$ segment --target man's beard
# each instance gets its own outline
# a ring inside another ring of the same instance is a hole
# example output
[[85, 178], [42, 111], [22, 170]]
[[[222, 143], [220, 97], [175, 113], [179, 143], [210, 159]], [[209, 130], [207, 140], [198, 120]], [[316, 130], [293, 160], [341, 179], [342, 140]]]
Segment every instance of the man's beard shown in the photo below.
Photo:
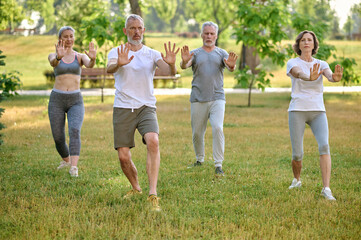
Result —
[[133, 45], [137, 45], [141, 44], [143, 40], [143, 36], [141, 36], [141, 39], [137, 40], [133, 40], [128, 34], [127, 37], [128, 42], [132, 44]]
[[204, 41], [203, 44], [204, 42], [204, 46], [209, 47], [215, 46], [215, 42], [208, 42]]

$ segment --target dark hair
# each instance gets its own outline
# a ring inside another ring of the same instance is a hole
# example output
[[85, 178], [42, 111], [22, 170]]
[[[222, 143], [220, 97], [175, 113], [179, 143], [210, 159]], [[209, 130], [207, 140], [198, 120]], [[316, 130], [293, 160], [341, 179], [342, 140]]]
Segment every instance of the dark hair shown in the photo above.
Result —
[[301, 55], [301, 51], [299, 47], [300, 40], [301, 40], [304, 34], [308, 33], [312, 35], [314, 43], [314, 49], [312, 51], [312, 55], [316, 54], [318, 50], [319, 44], [318, 40], [314, 32], [306, 30], [299, 33], [300, 34], [296, 37], [295, 44], [293, 46], [293, 50], [299, 55]]

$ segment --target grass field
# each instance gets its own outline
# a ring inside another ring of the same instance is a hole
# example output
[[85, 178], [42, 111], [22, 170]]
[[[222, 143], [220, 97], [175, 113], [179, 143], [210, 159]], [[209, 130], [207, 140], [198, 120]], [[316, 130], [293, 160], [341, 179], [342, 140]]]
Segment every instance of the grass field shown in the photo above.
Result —
[[[0, 35], [0, 48], [6, 56], [6, 70], [19, 70], [22, 74], [21, 79], [23, 83], [23, 89], [48, 89], [53, 86], [47, 86], [45, 76], [43, 75], [44, 71], [52, 69], [48, 62], [47, 57], [50, 52], [54, 52], [56, 40], [56, 36], [32, 36], [26, 37], [16, 36]], [[175, 37], [174, 35], [164, 36], [153, 33], [146, 35], [146, 44], [155, 49], [164, 52], [163, 43], [168, 41], [175, 42], [180, 47], [184, 45], [188, 45], [192, 49], [202, 46], [201, 38], [195, 39], [188, 39]], [[361, 41], [331, 41], [329, 44], [335, 45], [337, 49], [336, 55], [354, 58], [358, 64], [356, 68], [358, 73], [361, 74]], [[269, 60], [265, 60], [263, 64], [270, 68], [274, 76], [271, 80], [272, 87], [291, 87], [290, 79], [285, 74], [285, 66], [283, 68], [271, 65]], [[178, 54], [177, 64], [178, 70], [182, 75], [180, 87], [191, 88], [192, 74], [191, 69], [181, 70], [179, 66], [180, 58], [180, 54]], [[240, 55], [240, 45], [236, 45], [235, 39], [231, 39], [227, 42], [221, 43], [220, 47], [224, 48], [228, 51], [233, 51]], [[231, 89], [236, 84], [233, 73], [229, 73], [226, 69], [225, 73], [224, 86]], [[325, 81], [325, 85], [330, 86], [341, 86], [341, 84], [329, 83]]]
[[[86, 113], [82, 131], [82, 147], [78, 179], [71, 178], [66, 171], [56, 171], [59, 160], [52, 138], [47, 115], [48, 97], [32, 96], [19, 96], [1, 103], [6, 110], [0, 121], [8, 126], [3, 131], [5, 144], [0, 147], [0, 239], [359, 239], [361, 234], [361, 191], [360, 172], [361, 168], [360, 131], [361, 94], [324, 94], [329, 124], [331, 153], [333, 165], [331, 181], [331, 188], [338, 201], [330, 203], [321, 197], [321, 174], [319, 169], [317, 144], [309, 128], [305, 131], [304, 144], [305, 157], [302, 175], [303, 185], [301, 189], [293, 191], [287, 189], [293, 177], [290, 162], [291, 150], [287, 119], [287, 109], [290, 99], [289, 94], [253, 94], [253, 107], [246, 108], [247, 94], [228, 94], [224, 127], [226, 142], [224, 169], [227, 176], [216, 180], [211, 155], [211, 128], [206, 129], [206, 163], [200, 168], [186, 169], [195, 160], [192, 145], [188, 96], [158, 96], [157, 110], [160, 128], [161, 165], [158, 189], [161, 200], [162, 213], [149, 212], [145, 194], [129, 201], [121, 198], [131, 187], [120, 169], [117, 155], [112, 146], [112, 97], [105, 97], [105, 103], [99, 104], [99, 97], [84, 97]], [[140, 182], [144, 192], [148, 192], [145, 164], [146, 150], [138, 133], [136, 133], [136, 148], [132, 150], [133, 159], [138, 169]]]

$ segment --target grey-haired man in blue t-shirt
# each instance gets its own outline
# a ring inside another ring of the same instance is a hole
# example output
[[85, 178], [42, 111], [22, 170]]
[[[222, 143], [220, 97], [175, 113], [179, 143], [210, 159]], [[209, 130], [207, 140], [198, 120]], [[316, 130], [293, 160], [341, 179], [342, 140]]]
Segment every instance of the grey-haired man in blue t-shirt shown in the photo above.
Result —
[[200, 166], [204, 161], [204, 137], [208, 120], [208, 118], [212, 126], [213, 146], [213, 157], [215, 164], [215, 171], [216, 175], [223, 175], [222, 164], [224, 157], [224, 142], [223, 126], [225, 107], [225, 96], [223, 86], [223, 73], [225, 66], [230, 72], [234, 71], [236, 65], [237, 55], [232, 52], [228, 53], [224, 50], [215, 46], [218, 35], [218, 25], [212, 22], [205, 22], [202, 26], [202, 31], [201, 36], [203, 40], [203, 46], [194, 50], [190, 51], [187, 45], [183, 46], [181, 50], [181, 54], [182, 60], [180, 65], [183, 70], [192, 66], [193, 73], [192, 90], [190, 98], [191, 106], [191, 120], [193, 140], [193, 144], [196, 156], [196, 161], [192, 166]]

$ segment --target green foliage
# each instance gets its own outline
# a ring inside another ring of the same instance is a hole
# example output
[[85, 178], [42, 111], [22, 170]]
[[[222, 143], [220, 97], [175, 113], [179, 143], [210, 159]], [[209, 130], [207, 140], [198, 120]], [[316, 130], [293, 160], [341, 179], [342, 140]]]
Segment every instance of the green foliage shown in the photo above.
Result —
[[256, 0], [245, 0], [239, 7], [237, 14], [238, 23], [236, 24], [236, 28], [235, 34], [237, 38], [237, 43], [241, 42], [247, 46], [255, 47], [257, 52], [261, 58], [270, 57], [272, 61], [278, 65], [283, 66], [287, 56], [283, 51], [281, 45], [281, 41], [288, 38], [283, 28], [288, 24], [289, 15], [287, 7], [288, 0], [278, 1], [280, 0], [275, 0], [267, 1], [267, 3], [263, 3]]
[[55, 22], [55, 17], [54, 12], [55, 14], [54, 4], [54, 0], [45, 0], [47, 1], [42, 1], [41, 6], [42, 6], [41, 15], [44, 18], [44, 22], [47, 28], [47, 29], [51, 29], [53, 26]]
[[343, 68], [343, 75], [341, 81], [344, 87], [345, 86], [349, 86], [353, 84], [356, 84], [361, 82], [361, 76], [357, 74], [356, 73], [354, 68], [357, 64], [354, 58], [337, 57], [336, 55], [332, 56], [337, 60], [335, 61], [330, 64], [329, 64], [332, 71], [334, 72], [336, 64], [337, 65], [338, 64], [342, 66]]
[[80, 47], [80, 51], [81, 51], [88, 46], [84, 46], [85, 33], [82, 30], [81, 26], [83, 20], [94, 14], [99, 13], [106, 14], [110, 14], [108, 11], [110, 6], [109, 1], [103, 0], [74, 0], [70, 1], [65, 1], [62, 5], [57, 7], [58, 17], [59, 18], [57, 22], [58, 27], [65, 26], [72, 26], [76, 31], [75, 40], [75, 44]]
[[[126, 42], [126, 36], [123, 31], [123, 29], [125, 22], [124, 18], [117, 16], [111, 17], [105, 12], [100, 12], [83, 19], [81, 26], [81, 31], [85, 32], [84, 41], [89, 42], [95, 40], [99, 48], [98, 53], [97, 60], [97, 65], [106, 66], [107, 53], [111, 48], [118, 45], [121, 41]], [[103, 49], [103, 51], [99, 51], [99, 50]]]
[[[20, 73], [16, 71], [13, 71], [8, 73], [4, 72], [0, 73], [0, 102], [6, 99], [7, 98], [17, 94], [16, 89], [20, 87], [20, 79], [19, 77]], [[2, 55], [2, 51], [0, 49], [0, 66], [5, 66], [5, 60], [6, 56]], [[5, 109], [0, 107], [0, 119], [5, 110]], [[5, 126], [4, 124], [0, 123], [0, 130], [1, 130], [6, 127]], [[4, 144], [3, 143], [2, 138], [2, 134], [0, 134], [0, 145]]]
[[[237, 14], [237, 18], [238, 22], [235, 29], [236, 29], [235, 34], [237, 38], [237, 43], [242, 42], [245, 46], [254, 47], [255, 51], [254, 54], [258, 54], [262, 58], [269, 58], [278, 65], [283, 66], [287, 55], [281, 46], [281, 41], [287, 39], [287, 35], [284, 30], [288, 23], [289, 15], [287, 7], [288, 1], [270, 0], [272, 1], [262, 2], [255, 0], [244, 0], [239, 6]], [[265, 76], [267, 75], [266, 71], [259, 66], [257, 70], [257, 74], [248, 73], [249, 68], [247, 67], [238, 72], [235, 77], [239, 86], [250, 89], [249, 90], [248, 106], [250, 106], [251, 99], [250, 97], [253, 86], [255, 86], [263, 91], [266, 86], [270, 86], [270, 80]]]
[[[191, 18], [195, 19], [197, 23], [201, 25], [204, 21], [212, 21], [216, 23], [219, 27], [218, 32], [218, 39], [223, 39], [222, 38], [222, 33], [227, 30], [230, 26], [236, 22], [235, 13], [236, 15], [238, 5], [240, 4], [238, 0], [211, 0], [213, 1], [205, 0], [190, 0], [185, 2], [185, 11], [187, 18]], [[217, 41], [216, 45], [218, 45], [218, 40]]]
[[354, 21], [353, 21], [351, 16], [348, 16], [347, 19], [346, 23], [344, 24], [343, 29], [346, 33], [347, 38], [350, 39], [351, 39], [351, 36], [352, 34]]
[[170, 21], [175, 15], [175, 14], [177, 7], [177, 0], [153, 0], [152, 3], [152, 5], [156, 11], [159, 17], [160, 18], [166, 23], [170, 23]]
[[23, 9], [17, 2], [18, 1], [10, 0], [1, 0], [0, 3], [0, 30], [6, 29], [8, 27], [12, 28], [12, 24], [20, 23], [23, 18], [24, 18]]
[[263, 91], [264, 91], [266, 87], [270, 87], [271, 86], [269, 77], [267, 79], [267, 75], [271, 75], [269, 76], [273, 77], [273, 74], [269, 73], [269, 74], [263, 69], [262, 70], [260, 66], [256, 68], [257, 72], [257, 74], [253, 74], [250, 68], [246, 65], [243, 69], [239, 70], [236, 71], [235, 78], [237, 80], [237, 84], [236, 87], [244, 88], [248, 88], [249, 89], [248, 98], [248, 107], [252, 106], [251, 105], [251, 92], [254, 86], [255, 86]]
[[269, 78], [267, 78], [267, 75], [273, 77], [273, 74], [269, 73], [269, 74], [263, 69], [261, 69], [261, 67], [255, 69], [259, 71], [258, 72], [257, 74], [252, 74], [251, 70], [248, 65], [244, 68], [236, 71], [235, 77], [237, 81], [237, 87], [244, 88], [253, 88], [255, 84], [257, 88], [263, 91], [264, 91], [266, 87], [270, 87], [271, 83]]

